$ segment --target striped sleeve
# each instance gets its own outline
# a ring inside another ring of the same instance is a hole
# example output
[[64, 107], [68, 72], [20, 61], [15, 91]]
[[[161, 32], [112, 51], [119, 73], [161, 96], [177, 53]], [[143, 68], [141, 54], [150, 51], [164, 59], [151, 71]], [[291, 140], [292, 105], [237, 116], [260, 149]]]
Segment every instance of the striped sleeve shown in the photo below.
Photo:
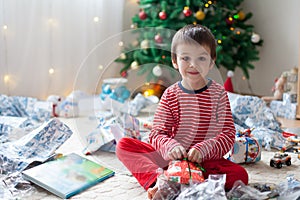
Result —
[[149, 136], [149, 140], [153, 147], [160, 152], [160, 153], [165, 160], [169, 160], [168, 153], [168, 152], [176, 146], [180, 145], [180, 143], [175, 140], [172, 134], [173, 134], [173, 130], [175, 122], [175, 121], [172, 114], [173, 113], [172, 108], [174, 103], [176, 103], [176, 98], [172, 95], [169, 93], [170, 89], [167, 89], [162, 96], [160, 100], [160, 102], [157, 108], [154, 116], [153, 125], [151, 132]]

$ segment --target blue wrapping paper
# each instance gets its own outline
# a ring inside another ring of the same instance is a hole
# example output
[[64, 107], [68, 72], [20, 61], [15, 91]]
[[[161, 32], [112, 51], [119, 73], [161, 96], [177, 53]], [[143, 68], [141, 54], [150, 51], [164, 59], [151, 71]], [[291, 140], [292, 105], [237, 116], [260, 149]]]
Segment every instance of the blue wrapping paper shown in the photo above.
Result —
[[273, 111], [273, 107], [269, 108], [263, 100], [258, 97], [254, 96], [246, 96], [230, 93], [228, 93], [228, 98], [229, 98], [234, 121], [236, 130], [241, 131], [248, 128], [255, 129], [251, 133], [254, 137], [258, 139], [267, 150], [271, 150], [271, 148], [281, 149], [285, 143], [286, 139], [282, 135], [283, 130], [281, 129], [280, 124], [276, 118], [276, 116]]
[[283, 101], [285, 104], [296, 103], [297, 103], [297, 94], [285, 93], [283, 93]]
[[5, 143], [0, 146], [0, 159], [1, 165], [0, 170], [2, 174], [8, 174], [21, 171], [25, 169], [28, 165], [34, 161], [38, 161], [42, 162], [48, 159], [72, 134], [70, 128], [60, 121], [55, 118], [49, 121], [18, 140], [13, 142], [9, 142]]
[[261, 99], [257, 97], [253, 96], [240, 96], [242, 95], [238, 96], [230, 102], [232, 112], [239, 121], [244, 122], [247, 126], [252, 128], [263, 127], [273, 130], [274, 130], [281, 131], [280, 124], [277, 120], [276, 117], [270, 108], [266, 106], [265, 102]]
[[271, 100], [270, 107], [274, 113], [277, 117], [282, 117], [288, 119], [295, 119], [296, 117], [296, 111], [297, 103], [291, 103], [287, 101], [274, 101], [276, 100], [272, 101]]
[[47, 104], [46, 102], [38, 101], [38, 99], [29, 97], [13, 96], [8, 96], [0, 94], [0, 116], [7, 116], [22, 117], [26, 117], [31, 120], [33, 120], [37, 122], [43, 122], [49, 120], [51, 115], [51, 109], [44, 105], [42, 104]]
[[97, 116], [98, 123], [98, 127], [93, 131], [87, 135], [86, 140], [87, 144], [83, 151], [84, 154], [91, 154], [99, 149], [104, 151], [115, 152], [116, 143], [123, 137], [128, 137], [135, 138], [141, 140], [140, 127], [140, 123], [138, 119], [126, 113], [118, 117], [110, 115], [110, 114], [104, 111], [102, 117], [99, 112]]

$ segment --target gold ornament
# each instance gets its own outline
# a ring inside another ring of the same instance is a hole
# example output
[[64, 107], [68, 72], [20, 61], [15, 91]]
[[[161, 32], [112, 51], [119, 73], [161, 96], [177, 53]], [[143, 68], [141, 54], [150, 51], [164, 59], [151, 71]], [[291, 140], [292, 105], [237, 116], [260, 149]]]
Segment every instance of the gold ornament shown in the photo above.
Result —
[[205, 17], [205, 13], [201, 10], [200, 10], [196, 12], [195, 16], [197, 20], [203, 20]]
[[238, 14], [239, 18], [237, 19], [241, 20], [244, 20], [245, 18], [245, 13], [243, 11], [239, 11]]

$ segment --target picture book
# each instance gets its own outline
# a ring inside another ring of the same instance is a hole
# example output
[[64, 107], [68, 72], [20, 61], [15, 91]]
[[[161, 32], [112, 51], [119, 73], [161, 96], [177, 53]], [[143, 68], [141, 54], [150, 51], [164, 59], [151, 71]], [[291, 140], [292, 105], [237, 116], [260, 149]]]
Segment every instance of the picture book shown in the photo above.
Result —
[[47, 190], [60, 197], [65, 199], [69, 198], [74, 195], [79, 193], [88, 188], [98, 183], [103, 181], [108, 178], [113, 176], [115, 172], [97, 163], [78, 155], [74, 153], [72, 153], [61, 157], [54, 160], [49, 161], [39, 165], [23, 171], [23, 175], [24, 179], [30, 181], [39, 186]]

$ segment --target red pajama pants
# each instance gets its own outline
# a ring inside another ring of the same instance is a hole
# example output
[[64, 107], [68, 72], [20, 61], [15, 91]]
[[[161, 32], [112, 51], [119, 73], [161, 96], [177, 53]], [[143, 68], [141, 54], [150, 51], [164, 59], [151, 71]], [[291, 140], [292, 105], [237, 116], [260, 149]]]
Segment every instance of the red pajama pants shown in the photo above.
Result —
[[[116, 154], [119, 159], [127, 168], [137, 180], [146, 191], [156, 180], [158, 175], [157, 173], [157, 169], [160, 168], [166, 169], [168, 165], [169, 161], [164, 160], [160, 154], [153, 148], [151, 144], [139, 141], [140, 140], [129, 138], [123, 138], [118, 142], [116, 150]], [[203, 168], [207, 171], [203, 175], [207, 179], [209, 174], [226, 174], [226, 178], [225, 189], [229, 191], [232, 187], [235, 181], [240, 180], [244, 183], [248, 185], [248, 175], [245, 169], [241, 166], [228, 160], [224, 159], [220, 159], [216, 160], [208, 160], [202, 163]]]

